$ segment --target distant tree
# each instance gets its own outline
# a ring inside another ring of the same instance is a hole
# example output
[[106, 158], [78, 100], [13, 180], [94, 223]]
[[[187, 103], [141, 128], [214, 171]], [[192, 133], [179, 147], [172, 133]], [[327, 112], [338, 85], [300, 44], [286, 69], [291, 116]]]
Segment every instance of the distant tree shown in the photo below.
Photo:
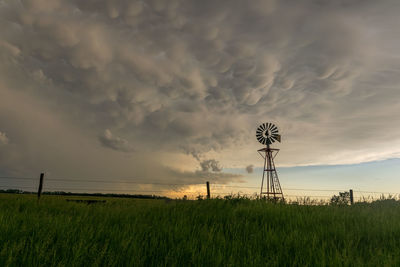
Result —
[[350, 204], [350, 192], [346, 191], [347, 192], [339, 192], [339, 193], [338, 197], [337, 195], [332, 196], [331, 201], [330, 199], [330, 204], [339, 205], [346, 205]]
[[22, 190], [16, 189], [8, 189], [4, 191], [7, 193], [11, 193], [18, 194], [22, 193]]

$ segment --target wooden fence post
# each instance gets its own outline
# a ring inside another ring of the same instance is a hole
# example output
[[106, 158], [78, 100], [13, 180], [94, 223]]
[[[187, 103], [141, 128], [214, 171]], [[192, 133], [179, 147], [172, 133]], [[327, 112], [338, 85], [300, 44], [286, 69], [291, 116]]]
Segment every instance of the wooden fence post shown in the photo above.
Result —
[[349, 190], [350, 194], [350, 204], [353, 205], [354, 204], [353, 191], [352, 189]]
[[207, 190], [207, 199], [210, 199], [210, 192], [209, 181], [206, 182]]
[[39, 199], [41, 195], [43, 186], [43, 183], [44, 173], [41, 173], [40, 176], [39, 186], [38, 191], [38, 195], [37, 193], [38, 199]]

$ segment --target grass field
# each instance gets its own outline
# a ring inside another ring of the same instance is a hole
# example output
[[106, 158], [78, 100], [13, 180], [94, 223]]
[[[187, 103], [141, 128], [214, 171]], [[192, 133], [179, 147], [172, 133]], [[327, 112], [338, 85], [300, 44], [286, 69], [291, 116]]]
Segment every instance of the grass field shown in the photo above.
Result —
[[396, 266], [400, 266], [400, 202], [389, 200], [370, 203], [361, 203], [351, 206], [321, 206], [277, 205], [254, 200], [218, 200], [184, 201], [106, 199], [106, 204], [87, 204], [68, 202], [63, 197], [46, 196], [38, 203], [34, 196], [0, 194], [0, 266]]

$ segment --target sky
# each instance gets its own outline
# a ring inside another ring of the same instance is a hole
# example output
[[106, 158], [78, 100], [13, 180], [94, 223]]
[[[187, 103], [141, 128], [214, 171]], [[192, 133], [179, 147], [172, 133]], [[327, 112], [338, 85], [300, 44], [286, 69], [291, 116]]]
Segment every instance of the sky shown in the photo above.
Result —
[[[0, 0], [0, 174], [4, 176], [35, 177], [44, 171], [48, 177], [64, 179], [57, 186], [63, 188], [71, 187], [66, 179], [85, 180], [106, 179], [112, 182], [102, 186], [110, 191], [128, 187], [120, 181], [132, 181], [177, 184], [201, 184], [208, 180], [213, 184], [260, 185], [263, 161], [256, 152], [263, 146], [255, 139], [255, 131], [260, 123], [274, 122], [282, 135], [282, 142], [273, 146], [281, 150], [275, 161], [283, 187], [332, 188], [357, 187], [372, 191], [377, 186], [372, 173], [384, 173], [379, 184], [380, 191], [400, 191], [398, 177], [400, 150], [400, 19], [400, 2], [394, 0], [290, 1], [232, 1], [159, 0], [139, 1], [117, 0], [103, 1], [85, 0]], [[16, 184], [14, 180], [0, 180], [3, 185]], [[156, 190], [148, 184], [139, 189]]]

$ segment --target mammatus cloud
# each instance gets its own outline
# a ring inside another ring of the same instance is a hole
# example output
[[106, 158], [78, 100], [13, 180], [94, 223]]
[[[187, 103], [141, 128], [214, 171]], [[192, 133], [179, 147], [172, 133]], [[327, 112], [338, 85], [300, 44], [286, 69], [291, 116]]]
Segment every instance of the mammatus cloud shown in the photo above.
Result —
[[247, 167], [245, 168], [247, 173], [253, 173], [254, 171], [254, 166], [252, 165], [247, 165], [249, 166], [245, 166]]
[[119, 137], [113, 136], [113, 135], [109, 129], [106, 129], [102, 135], [99, 135], [98, 139], [103, 146], [106, 147], [119, 151], [127, 152], [131, 152], [135, 150], [131, 147], [131, 146], [128, 141]]
[[[261, 122], [272, 121], [278, 125], [283, 136], [279, 164], [288, 165], [350, 163], [396, 156], [400, 149], [399, 95], [400, 65], [398, 61], [400, 38], [397, 33], [399, 9], [395, 1], [341, 1], [332, 3], [309, 0], [294, 3], [286, 1], [226, 1], [160, 0], [140, 1], [114, 0], [105, 2], [83, 1], [2, 0], [0, 7], [0, 125], [13, 140], [0, 153], [1, 168], [14, 171], [35, 172], [38, 165], [62, 174], [72, 169], [86, 175], [134, 176], [152, 181], [158, 177], [167, 180], [195, 181], [201, 175], [194, 169], [205, 159], [213, 158], [228, 168], [235, 164], [244, 169], [243, 162], [256, 162], [258, 143], [254, 136], [255, 129]], [[219, 171], [208, 164], [204, 168], [223, 182], [240, 178]], [[180, 163], [184, 155], [192, 155], [187, 164]], [[130, 158], [106, 148], [130, 153]], [[10, 99], [19, 105], [10, 105]]]
[[220, 172], [222, 171], [222, 167], [220, 167], [219, 162], [214, 159], [210, 159], [208, 160], [204, 160], [200, 162], [200, 164], [202, 171], [208, 172], [209, 171], [216, 172]]
[[9, 143], [9, 140], [7, 136], [4, 132], [0, 132], [0, 145], [5, 145]]

